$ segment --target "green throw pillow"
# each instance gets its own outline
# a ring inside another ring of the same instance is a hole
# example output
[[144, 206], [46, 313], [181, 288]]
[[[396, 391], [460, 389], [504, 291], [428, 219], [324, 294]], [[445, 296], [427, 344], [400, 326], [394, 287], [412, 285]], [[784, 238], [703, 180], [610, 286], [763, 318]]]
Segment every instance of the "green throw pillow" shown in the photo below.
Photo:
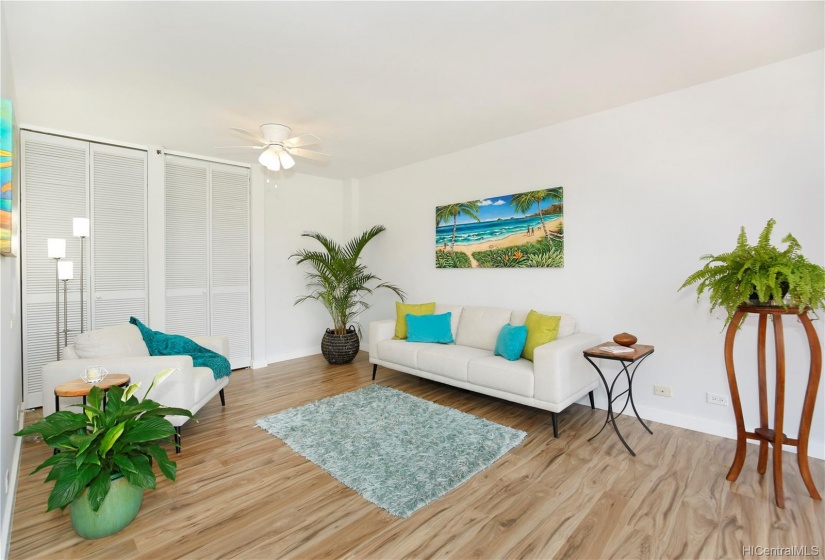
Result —
[[407, 327], [406, 314], [417, 315], [432, 315], [435, 310], [435, 302], [420, 304], [407, 304], [396, 301], [396, 311], [397, 315], [394, 339], [407, 339]]
[[521, 356], [531, 361], [533, 360], [534, 352], [535, 348], [539, 346], [557, 339], [561, 316], [554, 316], [544, 315], [531, 310], [528, 314], [525, 323], [527, 330], [527, 339]]

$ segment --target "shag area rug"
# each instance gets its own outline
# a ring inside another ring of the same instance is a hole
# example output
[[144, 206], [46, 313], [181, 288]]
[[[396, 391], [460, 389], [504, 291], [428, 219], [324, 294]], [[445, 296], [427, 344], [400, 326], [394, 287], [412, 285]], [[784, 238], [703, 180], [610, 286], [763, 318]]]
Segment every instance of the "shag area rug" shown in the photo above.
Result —
[[490, 465], [522, 441], [526, 433], [379, 385], [373, 385], [357, 390], [321, 400], [258, 420], [257, 425], [285, 442], [295, 451], [324, 469], [339, 481], [361, 494], [364, 498], [397, 516], [405, 518], [423, 506], [447, 493]]

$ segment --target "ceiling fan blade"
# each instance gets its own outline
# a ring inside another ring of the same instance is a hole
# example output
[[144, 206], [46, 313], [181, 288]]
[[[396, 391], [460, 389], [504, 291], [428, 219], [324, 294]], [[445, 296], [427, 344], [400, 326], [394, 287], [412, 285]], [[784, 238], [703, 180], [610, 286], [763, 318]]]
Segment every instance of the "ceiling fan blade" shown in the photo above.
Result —
[[266, 145], [257, 146], [245, 145], [238, 145], [234, 146], [217, 146], [212, 148], [219, 149], [242, 149], [246, 148], [253, 149], [262, 149], [266, 148]]
[[314, 160], [324, 162], [328, 161], [331, 157], [327, 154], [323, 153], [304, 149], [300, 148], [292, 148], [290, 147], [286, 149], [290, 153], [295, 156]]
[[267, 144], [267, 141], [261, 137], [244, 129], [230, 127], [230, 129], [246, 136], [253, 139], [258, 142], [263, 144]]
[[305, 146], [318, 144], [321, 142], [320, 138], [313, 134], [305, 134], [300, 136], [290, 138], [284, 142], [284, 145], [291, 148], [295, 148]]

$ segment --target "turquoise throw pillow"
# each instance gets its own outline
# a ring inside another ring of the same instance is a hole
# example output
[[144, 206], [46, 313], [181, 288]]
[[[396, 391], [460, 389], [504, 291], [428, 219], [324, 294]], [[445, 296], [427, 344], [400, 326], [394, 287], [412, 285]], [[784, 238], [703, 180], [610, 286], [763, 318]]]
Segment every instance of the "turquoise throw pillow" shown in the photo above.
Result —
[[527, 327], [523, 325], [517, 327], [506, 323], [502, 328], [498, 336], [494, 352], [495, 355], [501, 356], [510, 361], [514, 361], [519, 359], [524, 348], [528, 332]]
[[423, 342], [449, 344], [454, 342], [450, 326], [451, 320], [451, 312], [437, 315], [420, 315], [406, 314], [407, 330], [407, 342]]

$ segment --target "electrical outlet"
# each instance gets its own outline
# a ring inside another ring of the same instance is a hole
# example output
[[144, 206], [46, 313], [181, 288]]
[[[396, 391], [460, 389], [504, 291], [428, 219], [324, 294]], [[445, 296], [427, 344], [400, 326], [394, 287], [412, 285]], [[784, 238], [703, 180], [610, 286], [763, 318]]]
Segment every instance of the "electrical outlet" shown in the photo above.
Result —
[[728, 398], [723, 395], [710, 393], [706, 393], [706, 397], [707, 403], [723, 406], [728, 406]]
[[672, 391], [671, 387], [655, 385], [654, 388], [654, 394], [658, 396], [668, 397], [672, 397]]

